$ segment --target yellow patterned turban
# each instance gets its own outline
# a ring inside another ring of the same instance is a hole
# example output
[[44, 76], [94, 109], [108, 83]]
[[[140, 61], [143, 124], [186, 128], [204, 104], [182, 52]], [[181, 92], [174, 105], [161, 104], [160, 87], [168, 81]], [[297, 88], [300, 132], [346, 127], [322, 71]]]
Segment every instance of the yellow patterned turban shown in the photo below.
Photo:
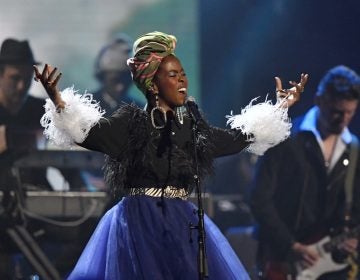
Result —
[[174, 55], [174, 51], [176, 46], [176, 41], [177, 41], [175, 36], [156, 31], [141, 36], [134, 42], [133, 49], [134, 57], [128, 59], [127, 63], [130, 68], [132, 75], [133, 80], [138, 88], [139, 88], [145, 95], [151, 86], [153, 78], [163, 58], [169, 55]]

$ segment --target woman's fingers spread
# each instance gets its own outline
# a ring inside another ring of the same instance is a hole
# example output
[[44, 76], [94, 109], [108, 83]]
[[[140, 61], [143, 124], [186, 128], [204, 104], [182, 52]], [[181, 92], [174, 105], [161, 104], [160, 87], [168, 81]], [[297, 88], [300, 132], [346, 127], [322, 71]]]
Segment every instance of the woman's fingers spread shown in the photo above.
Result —
[[62, 73], [59, 73], [56, 77], [54, 81], [53, 80], [52, 84], [54, 87], [58, 85], [57, 84], [60, 79], [62, 75]]
[[281, 91], [282, 89], [282, 83], [280, 78], [279, 77], [275, 77], [276, 89], [276, 91]]
[[55, 75], [57, 70], [56, 66], [55, 68], [53, 68], [48, 77], [48, 80], [51, 81]]

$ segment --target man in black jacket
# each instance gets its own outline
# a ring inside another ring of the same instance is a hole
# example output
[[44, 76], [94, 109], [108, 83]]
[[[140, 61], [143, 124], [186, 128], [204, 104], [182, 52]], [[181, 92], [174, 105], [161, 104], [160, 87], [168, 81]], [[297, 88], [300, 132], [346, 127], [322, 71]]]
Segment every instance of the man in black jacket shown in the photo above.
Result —
[[[317, 266], [323, 259], [324, 255], [311, 245], [325, 235], [337, 235], [342, 230], [351, 228], [360, 224], [360, 159], [357, 160], [353, 185], [351, 211], [347, 214], [344, 188], [346, 175], [350, 165], [350, 145], [354, 140], [355, 136], [350, 133], [347, 127], [356, 111], [360, 96], [360, 78], [354, 71], [344, 66], [338, 66], [329, 70], [319, 83], [318, 90], [315, 97], [315, 106], [308, 111], [304, 116], [294, 121], [292, 136], [285, 142], [269, 150], [258, 162], [252, 195], [252, 211], [259, 225], [259, 239], [258, 264], [264, 279], [288, 279], [285, 275], [297, 275], [306, 268], [311, 268], [310, 272], [318, 273]], [[346, 253], [355, 253], [359, 241], [355, 238], [345, 238], [345, 241], [339, 243], [332, 257], [340, 258]], [[338, 270], [329, 274], [320, 273], [322, 279], [343, 279], [352, 267], [334, 269], [334, 265], [330, 264], [329, 269]], [[294, 263], [301, 265], [295, 269]]]
[[[24, 130], [41, 129], [39, 121], [43, 113], [44, 100], [29, 96], [28, 91], [30, 87], [33, 76], [33, 65], [39, 63], [35, 61], [30, 47], [28, 41], [20, 41], [13, 39], [6, 39], [1, 46], [0, 55], [0, 123], [1, 127], [0, 142], [0, 153], [6, 151], [9, 146], [12, 145], [12, 141], [6, 141], [10, 134], [10, 130], [16, 132], [17, 128]], [[11, 140], [16, 141], [15, 136]]]
[[[40, 125], [40, 120], [43, 113], [44, 99], [34, 97], [29, 95], [29, 90], [33, 77], [33, 64], [40, 64], [34, 59], [33, 54], [28, 41], [19, 41], [15, 39], [6, 39], [2, 44], [0, 51], [0, 163], [2, 167], [7, 168], [16, 160], [28, 152], [37, 148], [38, 142], [42, 134], [42, 129]], [[49, 187], [45, 177], [37, 179], [33, 171], [28, 174], [24, 171], [21, 177], [31, 185], [31, 180], [35, 179], [37, 184], [47, 188]], [[5, 188], [6, 182], [1, 182], [1, 188]]]
[[28, 152], [36, 148], [38, 139], [41, 132], [40, 119], [44, 111], [43, 107], [44, 103], [43, 99], [32, 97], [28, 93], [33, 77], [33, 64], [40, 64], [35, 60], [28, 41], [21, 41], [9, 38], [3, 41], [0, 51], [0, 189], [3, 194], [0, 205], [0, 232], [1, 236], [0, 243], [0, 278], [5, 279], [10, 278], [10, 265], [7, 253], [12, 250], [10, 244], [13, 244], [6, 238], [5, 229], [7, 224], [17, 223], [19, 217], [15, 212], [15, 202], [10, 194], [11, 191], [18, 190], [19, 185], [18, 178], [23, 175], [29, 179], [38, 181], [39, 178], [46, 183], [45, 173], [43, 171], [41, 176], [37, 173], [24, 171], [24, 174], [19, 174], [20, 170], [12, 168], [15, 161]]

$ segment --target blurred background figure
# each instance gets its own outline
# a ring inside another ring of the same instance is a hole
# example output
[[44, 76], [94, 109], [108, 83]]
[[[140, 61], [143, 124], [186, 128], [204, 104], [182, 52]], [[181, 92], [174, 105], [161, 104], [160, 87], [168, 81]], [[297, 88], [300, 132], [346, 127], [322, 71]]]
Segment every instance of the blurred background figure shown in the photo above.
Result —
[[[127, 65], [127, 59], [131, 56], [132, 40], [126, 33], [118, 33], [111, 41], [102, 47], [97, 56], [95, 62], [95, 69], [94, 74], [99, 84], [99, 88], [93, 92], [94, 99], [99, 102], [101, 106], [106, 112], [105, 116], [109, 116], [118, 109], [121, 103], [135, 104], [141, 108], [144, 107], [144, 102], [142, 102], [138, 99], [130, 97], [129, 91], [133, 83], [132, 81], [131, 74]], [[83, 169], [81, 173], [82, 178], [86, 185], [87, 190], [92, 191], [108, 191], [108, 190], [103, 179], [103, 172], [99, 169]], [[109, 194], [107, 206], [105, 207], [104, 212], [111, 208], [117, 200], [113, 200], [112, 196]]]
[[[33, 172], [35, 170], [18, 169], [13, 166], [14, 162], [31, 151], [36, 150], [39, 144], [39, 137], [42, 133], [39, 121], [43, 113], [43, 108], [44, 100], [30, 96], [28, 92], [32, 82], [33, 74], [33, 64], [40, 64], [35, 60], [28, 41], [21, 41], [10, 38], [3, 41], [0, 51], [0, 189], [2, 193], [0, 209], [0, 279], [12, 279], [14, 276], [14, 267], [10, 255], [17, 251], [14, 245], [8, 238], [6, 231], [8, 227], [17, 224], [22, 224], [25, 222], [18, 210], [17, 205], [23, 196], [23, 190], [20, 183], [43, 185], [46, 189], [48, 187], [44, 170]], [[11, 192], [19, 193], [17, 197], [11, 196]]]
[[[36, 272], [34, 265], [39, 255], [45, 254], [45, 261], [39, 266], [56, 268], [64, 274], [72, 267], [88, 238], [87, 234], [93, 230], [93, 221], [89, 218], [76, 226], [68, 227], [62, 226], [61, 222], [56, 225], [60, 217], [52, 224], [43, 221], [41, 217], [55, 217], [51, 212], [61, 204], [63, 208], [61, 214], [71, 213], [71, 208], [65, 204], [65, 200], [61, 201], [55, 205], [56, 195], [54, 190], [68, 191], [70, 187], [79, 190], [84, 189], [84, 183], [80, 175], [79, 168], [73, 167], [67, 168], [65, 161], [60, 158], [62, 151], [57, 151], [59, 162], [65, 162], [60, 168], [52, 167], [42, 152], [46, 153], [47, 144], [42, 134], [43, 130], [39, 123], [44, 111], [44, 99], [34, 97], [29, 91], [33, 78], [33, 65], [40, 64], [34, 57], [33, 52], [28, 41], [9, 38], [3, 41], [0, 51], [0, 212], [0, 279], [23, 279]], [[33, 209], [37, 204], [42, 210], [42, 216], [37, 216]], [[33, 194], [36, 202], [29, 203], [29, 193]], [[19, 162], [27, 158], [32, 158], [21, 165]], [[80, 212], [76, 213], [76, 217], [82, 216]], [[74, 162], [76, 154], [70, 158]], [[88, 210], [85, 203], [82, 207]], [[37, 197], [34, 193], [43, 195]], [[52, 192], [55, 195], [45, 195]], [[75, 201], [80, 204], [84, 201]], [[23, 253], [27, 250], [30, 254]], [[20, 240], [22, 245], [16, 242]], [[61, 186], [66, 185], [66, 189]], [[71, 216], [71, 220], [76, 219]]]
[[5, 167], [11, 165], [11, 163], [25, 153], [32, 149], [35, 149], [42, 144], [37, 141], [42, 133], [39, 121], [43, 113], [44, 100], [30, 96], [28, 92], [32, 82], [33, 74], [33, 64], [40, 64], [34, 59], [33, 54], [28, 41], [20, 41], [13, 39], [7, 39], [1, 44], [0, 57], [0, 148], [1, 164]]
[[[318, 273], [319, 279], [347, 279], [347, 273], [355, 274], [358, 270], [356, 254], [358, 245], [358, 227], [360, 223], [360, 169], [359, 150], [355, 135], [350, 133], [348, 127], [357, 109], [360, 97], [360, 77], [351, 69], [342, 65], [331, 68], [320, 81], [315, 97], [315, 105], [303, 116], [294, 120], [292, 136], [278, 146], [269, 150], [258, 160], [252, 197], [252, 211], [259, 225], [259, 239], [258, 264], [264, 279], [288, 279], [301, 274], [304, 269], [309, 269], [310, 273]], [[317, 243], [325, 236], [339, 237], [332, 247]], [[348, 256], [354, 265], [339, 267], [331, 260], [331, 255], [336, 262], [344, 262]], [[357, 228], [356, 234], [350, 234], [353, 227]], [[320, 270], [318, 266], [322, 261], [324, 270]]]
[[99, 101], [102, 108], [106, 110], [106, 115], [111, 115], [119, 106], [120, 102], [133, 103], [141, 107], [144, 104], [129, 96], [129, 89], [132, 84], [131, 74], [126, 63], [131, 53], [132, 40], [125, 33], [120, 33], [108, 44], [103, 47], [98, 54], [95, 63], [95, 76], [100, 85], [99, 89], [94, 92], [94, 98]]
[[[29, 90], [33, 76], [33, 64], [40, 64], [34, 59], [33, 54], [28, 41], [20, 41], [13, 39], [6, 39], [2, 44], [0, 52], [0, 140], [1, 188], [11, 188], [11, 182], [8, 182], [9, 178], [14, 178], [12, 169], [12, 164], [18, 159], [25, 155], [29, 152], [44, 144], [40, 141], [42, 133], [39, 121], [43, 113], [43, 108], [44, 100], [29, 95]], [[35, 173], [29, 170], [18, 170], [17, 179], [21, 179], [23, 183], [35, 185], [36, 184], [48, 188], [44, 172]]]

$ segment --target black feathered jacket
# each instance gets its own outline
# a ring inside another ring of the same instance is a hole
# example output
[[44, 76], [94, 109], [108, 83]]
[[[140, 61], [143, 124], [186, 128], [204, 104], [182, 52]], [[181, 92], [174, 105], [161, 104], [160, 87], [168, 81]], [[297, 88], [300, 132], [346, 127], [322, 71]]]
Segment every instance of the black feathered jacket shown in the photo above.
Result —
[[[175, 117], [168, 116], [168, 121], [163, 129], [155, 129], [152, 125], [149, 113], [132, 105], [124, 105], [109, 118], [103, 119], [91, 129], [88, 136], [81, 145], [86, 148], [102, 152], [107, 155], [105, 167], [105, 176], [108, 183], [115, 192], [121, 192], [129, 188], [144, 188], [148, 187], [159, 188], [167, 186], [172, 186], [185, 189], [191, 192], [196, 172], [194, 147], [192, 129], [192, 120], [184, 115], [184, 121], [181, 125]], [[200, 178], [212, 172], [212, 160], [216, 157], [228, 155], [239, 152], [247, 146], [246, 136], [237, 131], [211, 127], [203, 120], [198, 124], [197, 151]], [[157, 120], [161, 122], [160, 116]]]

